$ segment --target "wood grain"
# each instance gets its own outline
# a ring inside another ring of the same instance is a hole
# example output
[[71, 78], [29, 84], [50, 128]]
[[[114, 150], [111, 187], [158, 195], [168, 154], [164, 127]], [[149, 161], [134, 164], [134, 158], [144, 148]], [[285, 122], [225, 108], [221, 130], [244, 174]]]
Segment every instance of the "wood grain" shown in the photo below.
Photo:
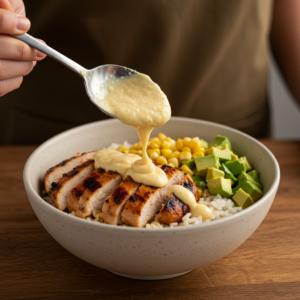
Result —
[[226, 257], [212, 264], [181, 277], [163, 281], [135, 281], [116, 276], [106, 271], [85, 263], [62, 248], [43, 228], [33, 213], [23, 187], [22, 172], [26, 160], [35, 147], [0, 147], [0, 199], [1, 203], [0, 218], [0, 299], [91, 299], [95, 298], [108, 299], [177, 299], [289, 299], [300, 299], [300, 142], [276, 142], [264, 139], [263, 143], [274, 153], [279, 162], [282, 176], [277, 196], [267, 216], [259, 228], [243, 245]]

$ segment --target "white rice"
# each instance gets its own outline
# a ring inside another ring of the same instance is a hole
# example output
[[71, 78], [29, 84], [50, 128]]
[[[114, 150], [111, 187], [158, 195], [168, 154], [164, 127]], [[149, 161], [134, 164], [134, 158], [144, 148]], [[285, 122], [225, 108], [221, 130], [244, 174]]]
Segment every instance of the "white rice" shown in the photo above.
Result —
[[[206, 205], [212, 212], [212, 216], [210, 219], [203, 221], [201, 216], [196, 218], [191, 216], [191, 213], [188, 213], [183, 217], [181, 222], [175, 223], [166, 224], [162, 224], [157, 221], [158, 213], [154, 216], [155, 217], [146, 224], [146, 228], [165, 228], [170, 227], [172, 228], [182, 226], [189, 226], [209, 222], [230, 216], [241, 211], [242, 211], [242, 207], [238, 207], [232, 200], [227, 198], [223, 198], [219, 195], [209, 195], [206, 193], [204, 193], [203, 198], [198, 199], [198, 203]], [[91, 217], [84, 218], [86, 219], [84, 220], [101, 223], [104, 223], [100, 216], [102, 211], [93, 211]], [[126, 141], [122, 144], [113, 143], [105, 149], [116, 150], [119, 146], [123, 146], [129, 149], [132, 145]], [[51, 197], [47, 195], [45, 191], [43, 191], [43, 199], [54, 207], [54, 203], [51, 201]], [[118, 225], [123, 226], [132, 227], [127, 225], [120, 221]], [[75, 211], [68, 214], [75, 216]]]

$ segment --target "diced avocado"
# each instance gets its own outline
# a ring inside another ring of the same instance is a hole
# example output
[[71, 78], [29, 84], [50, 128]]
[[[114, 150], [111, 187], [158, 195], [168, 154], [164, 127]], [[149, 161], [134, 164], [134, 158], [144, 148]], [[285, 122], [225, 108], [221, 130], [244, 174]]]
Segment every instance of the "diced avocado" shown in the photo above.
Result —
[[205, 140], [201, 139], [200, 140], [203, 148], [207, 149], [208, 148], [208, 144]]
[[260, 175], [258, 171], [254, 170], [253, 170], [249, 172], [248, 171], [248, 175], [249, 175], [254, 178], [255, 181], [260, 182]]
[[245, 192], [241, 189], [240, 188], [232, 198], [237, 204], [239, 206], [243, 208], [244, 209], [252, 205], [253, 204], [253, 200], [250, 195]]
[[188, 160], [184, 161], [181, 161], [182, 166], [183, 165], [187, 165], [190, 169], [194, 169], [195, 167], [195, 161], [193, 160]]
[[237, 175], [238, 175], [242, 172], [246, 170], [244, 163], [239, 160], [233, 160], [235, 161], [230, 161], [225, 163], [225, 166], [229, 169], [232, 174], [236, 176]]
[[220, 170], [224, 171], [225, 175], [225, 178], [230, 179], [233, 181], [232, 184], [237, 181], [237, 179], [232, 173], [224, 164], [225, 163], [223, 163], [220, 168]]
[[235, 192], [236, 193], [247, 180], [247, 179], [243, 177], [240, 181], [239, 180], [237, 184], [233, 189], [232, 191], [234, 196]]
[[193, 169], [192, 170], [194, 174], [194, 175], [199, 176], [200, 174], [200, 172], [195, 168]]
[[192, 176], [192, 179], [195, 183], [197, 187], [204, 189], [206, 188], [206, 184], [202, 177], [198, 176]]
[[244, 163], [246, 170], [246, 172], [250, 171], [252, 168], [248, 161], [246, 157], [243, 157], [239, 158], [240, 161]]
[[230, 150], [232, 150], [230, 142], [227, 137], [223, 136], [217, 135], [213, 141], [209, 144], [209, 147], [223, 147], [227, 144]]
[[227, 161], [231, 160], [231, 156], [230, 149], [229, 149], [227, 144], [224, 144], [226, 145], [222, 148], [212, 147], [208, 149], [206, 153], [209, 155], [213, 155], [213, 154], [217, 156], [218, 157], [220, 161]]
[[252, 182], [258, 186], [258, 187], [262, 189], [262, 185], [251, 176], [245, 172], [243, 172], [238, 176], [238, 180], [241, 181], [242, 178], [246, 178], [246, 180], [248, 180]]
[[246, 192], [246, 193], [250, 195], [254, 202], [258, 201], [263, 195], [263, 193], [261, 189], [255, 184], [249, 180], [242, 184], [241, 189]]
[[227, 197], [232, 195], [231, 183], [230, 179], [226, 179], [222, 177], [217, 178], [211, 179], [207, 181], [207, 187], [208, 187], [210, 192], [212, 195], [216, 195], [218, 194], [223, 197]]
[[224, 177], [225, 175], [225, 173], [221, 170], [214, 168], [208, 168], [206, 176], [206, 181], [208, 181], [208, 180], [220, 177]]
[[238, 160], [239, 159], [238, 156], [231, 151], [231, 160]]
[[219, 159], [214, 155], [210, 155], [206, 156], [195, 158], [195, 162], [197, 170], [199, 171], [199, 175], [203, 177], [205, 177], [207, 172], [207, 169], [211, 167], [218, 169], [219, 167]]

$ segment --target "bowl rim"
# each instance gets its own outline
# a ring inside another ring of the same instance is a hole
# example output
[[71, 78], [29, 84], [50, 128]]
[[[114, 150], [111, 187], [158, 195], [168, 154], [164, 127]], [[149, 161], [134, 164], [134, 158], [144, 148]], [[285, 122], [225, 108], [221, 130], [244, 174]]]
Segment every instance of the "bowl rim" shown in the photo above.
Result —
[[29, 178], [30, 168], [34, 161], [35, 155], [51, 144], [57, 139], [81, 129], [96, 126], [100, 123], [116, 123], [121, 121], [114, 119], [109, 119], [97, 121], [74, 127], [74, 128], [67, 130], [54, 136], [43, 143], [34, 150], [26, 161], [23, 171], [23, 178], [24, 184], [31, 192], [35, 197], [35, 201], [46, 209], [58, 214], [63, 217], [72, 222], [85, 222], [81, 225], [91, 226], [97, 228], [106, 228], [112, 230], [119, 230], [133, 232], [141, 232], [149, 234], [153, 233], [174, 231], [176, 232], [188, 230], [199, 230], [202, 228], [218, 226], [232, 221], [245, 215], [256, 209], [264, 203], [268, 201], [268, 197], [273, 193], [275, 193], [279, 185], [280, 177], [280, 170], [279, 165], [275, 157], [269, 149], [260, 142], [247, 134], [228, 126], [213, 122], [183, 117], [171, 117], [172, 120], [177, 121], [186, 121], [194, 123], [216, 126], [227, 129], [243, 136], [250, 140], [259, 147], [263, 149], [270, 156], [275, 168], [275, 178], [268, 192], [258, 201], [246, 209], [233, 215], [210, 222], [191, 225], [192, 226], [182, 226], [162, 228], [152, 228], [150, 229], [145, 227], [141, 228], [129, 226], [111, 226], [113, 225], [103, 223], [88, 221], [84, 219], [78, 218], [68, 213], [59, 210], [48, 203], [35, 191]]

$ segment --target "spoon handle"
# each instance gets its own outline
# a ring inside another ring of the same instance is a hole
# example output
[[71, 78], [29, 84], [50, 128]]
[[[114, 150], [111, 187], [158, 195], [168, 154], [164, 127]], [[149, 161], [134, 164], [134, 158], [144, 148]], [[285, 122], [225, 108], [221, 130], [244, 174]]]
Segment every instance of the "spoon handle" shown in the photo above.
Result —
[[10, 35], [13, 37], [24, 42], [30, 46], [46, 54], [69, 68], [74, 71], [82, 77], [85, 77], [85, 74], [87, 70], [72, 60], [50, 47], [42, 43], [30, 35], [26, 33], [27, 34], [19, 35]]

